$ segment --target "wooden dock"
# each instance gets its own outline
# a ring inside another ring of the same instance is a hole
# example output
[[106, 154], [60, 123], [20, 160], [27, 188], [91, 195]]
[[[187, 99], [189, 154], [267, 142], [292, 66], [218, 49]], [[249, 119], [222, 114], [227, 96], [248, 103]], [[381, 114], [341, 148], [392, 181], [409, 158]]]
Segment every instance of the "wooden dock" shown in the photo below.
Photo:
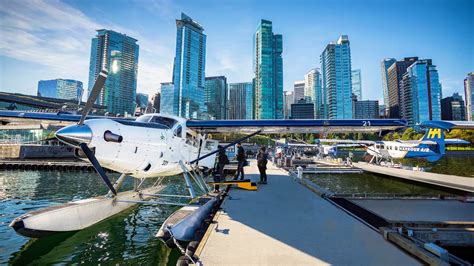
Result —
[[[322, 198], [316, 195], [293, 179], [288, 173], [269, 164], [267, 185], [259, 185], [258, 191], [248, 191], [232, 189], [222, 206], [222, 210], [218, 212], [195, 253], [203, 265], [326, 265], [330, 264], [341, 265], [420, 265], [418, 261], [408, 255], [386, 240], [378, 233]], [[246, 177], [258, 182], [257, 168], [254, 160], [250, 166], [245, 168]]]
[[474, 178], [440, 174], [427, 172], [415, 171], [408, 170], [397, 168], [393, 168], [375, 165], [362, 162], [353, 163], [354, 166], [366, 171], [389, 176], [413, 181], [420, 182], [443, 187], [474, 193]]
[[47, 159], [25, 159], [23, 160], [0, 160], [0, 170], [38, 170], [61, 171], [94, 171], [92, 164], [88, 162], [79, 160], [69, 160]]

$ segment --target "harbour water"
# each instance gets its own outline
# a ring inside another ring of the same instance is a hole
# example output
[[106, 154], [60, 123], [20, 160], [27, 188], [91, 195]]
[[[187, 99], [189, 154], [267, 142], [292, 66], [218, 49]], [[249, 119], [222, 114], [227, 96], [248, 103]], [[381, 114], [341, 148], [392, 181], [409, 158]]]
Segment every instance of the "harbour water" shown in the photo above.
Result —
[[[180, 254], [177, 250], [170, 251], [154, 236], [165, 219], [177, 208], [175, 207], [143, 205], [136, 207], [80, 232], [59, 234], [41, 239], [29, 239], [16, 234], [8, 225], [15, 217], [36, 209], [66, 202], [105, 194], [106, 190], [101, 180], [95, 173], [79, 172], [25, 171], [2, 171], [0, 175], [0, 264], [24, 265], [29, 264], [69, 264], [74, 263], [95, 264], [102, 262], [109, 264], [145, 264], [174, 265]], [[319, 175], [312, 178], [314, 182], [334, 192], [348, 194], [357, 193], [433, 196], [450, 193], [440, 189], [412, 183], [408, 183], [371, 174], [349, 174], [347, 175]], [[474, 156], [448, 156], [443, 158], [438, 165], [434, 166], [429, 170], [468, 176], [473, 174]], [[185, 185], [182, 178], [167, 178], [168, 187], [166, 193], [185, 192]], [[127, 180], [124, 188], [132, 188], [132, 180]], [[118, 178], [116, 174], [110, 174], [113, 179]]]

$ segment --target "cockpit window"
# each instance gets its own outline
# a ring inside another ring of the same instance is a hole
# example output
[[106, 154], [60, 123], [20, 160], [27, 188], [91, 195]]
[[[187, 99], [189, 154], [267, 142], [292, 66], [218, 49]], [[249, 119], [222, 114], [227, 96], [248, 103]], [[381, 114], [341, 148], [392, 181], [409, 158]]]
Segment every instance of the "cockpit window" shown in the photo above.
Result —
[[176, 120], [171, 118], [158, 116], [153, 116], [151, 120], [148, 122], [154, 123], [161, 124], [166, 126], [170, 128], [172, 128], [177, 122]]
[[182, 126], [180, 125], [175, 129], [174, 134], [175, 136], [180, 137], [182, 136]]
[[139, 117], [134, 121], [140, 122], [144, 122], [143, 123], [149, 122], [149, 121], [152, 116], [148, 115], [144, 115]]

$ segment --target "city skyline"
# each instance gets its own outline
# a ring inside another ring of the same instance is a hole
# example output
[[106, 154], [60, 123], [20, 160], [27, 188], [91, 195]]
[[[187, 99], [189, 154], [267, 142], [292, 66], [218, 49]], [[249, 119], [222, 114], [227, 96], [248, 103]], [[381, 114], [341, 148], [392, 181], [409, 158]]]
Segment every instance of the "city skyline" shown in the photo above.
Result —
[[[252, 75], [252, 35], [261, 18], [271, 20], [285, 39], [283, 47], [284, 90], [291, 89], [293, 82], [300, 79], [308, 70], [319, 66], [319, 54], [327, 43], [334, 39], [334, 35], [347, 34], [351, 40], [352, 64], [362, 70], [364, 79], [363, 94], [372, 96], [382, 102], [382, 83], [380, 79], [380, 61], [387, 57], [399, 58], [414, 56], [435, 59], [440, 75], [443, 91], [446, 95], [463, 91], [463, 79], [474, 67], [474, 55], [469, 30], [472, 26], [472, 1], [457, 1], [453, 3], [435, 2], [429, 7], [420, 2], [410, 3], [413, 11], [425, 8], [425, 19], [441, 16], [445, 18], [443, 22], [433, 19], [429, 28], [411, 33], [402, 30], [410, 23], [402, 21], [404, 14], [395, 24], [379, 19], [388, 13], [383, 10], [390, 6], [391, 12], [402, 9], [403, 4], [378, 4], [368, 8], [360, 4], [346, 3], [342, 5], [334, 3], [318, 2], [305, 6], [305, 10], [313, 10], [318, 13], [318, 21], [312, 25], [305, 24], [306, 14], [295, 20], [295, 12], [302, 9], [301, 5], [290, 4], [262, 9], [264, 3], [232, 2], [213, 8], [197, 3], [189, 6], [179, 3], [167, 3], [163, 1], [151, 1], [146, 10], [135, 2], [123, 3], [118, 7], [111, 6], [110, 2], [31, 2], [25, 1], [15, 6], [2, 1], [2, 39], [0, 43], [2, 74], [0, 85], [0, 90], [33, 94], [38, 80], [64, 78], [87, 82], [87, 57], [90, 47], [90, 38], [98, 28], [108, 28], [132, 36], [137, 39], [141, 49], [140, 53], [137, 91], [151, 95], [157, 91], [160, 83], [170, 81], [175, 45], [174, 20], [182, 10], [205, 25], [208, 38], [206, 76], [225, 75], [229, 82], [251, 81]], [[355, 23], [337, 22], [329, 14], [339, 9], [346, 15], [345, 20], [353, 19]], [[238, 19], [238, 25], [230, 24], [231, 19]], [[126, 19], [121, 18], [125, 11], [130, 11]], [[63, 33], [73, 31], [69, 37]], [[365, 17], [369, 13], [373, 16], [369, 19]], [[50, 45], [44, 45], [46, 38]], [[103, 12], [110, 8], [112, 12]], [[303, 36], [306, 42], [300, 42]], [[216, 16], [205, 16], [211, 13]], [[155, 27], [144, 27], [149, 24]], [[380, 23], [388, 25], [380, 27]], [[449, 34], [450, 38], [442, 37]]]

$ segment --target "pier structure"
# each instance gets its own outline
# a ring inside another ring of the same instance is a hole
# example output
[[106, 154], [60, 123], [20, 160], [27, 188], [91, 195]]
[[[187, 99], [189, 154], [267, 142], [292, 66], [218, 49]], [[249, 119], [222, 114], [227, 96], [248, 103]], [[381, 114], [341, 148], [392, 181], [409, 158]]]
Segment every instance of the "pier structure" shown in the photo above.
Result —
[[[420, 265], [419, 261], [408, 255], [385, 239], [377, 231], [373, 230], [323, 198], [318, 196], [300, 184], [287, 172], [277, 168], [269, 163], [267, 172], [268, 176], [268, 185], [259, 185], [258, 191], [247, 191], [235, 189], [230, 190], [229, 194], [198, 247], [195, 254], [204, 265], [212, 265], [239, 264], [243, 265], [258, 264], [302, 265], [354, 264], [361, 265]], [[258, 172], [255, 161], [252, 161], [250, 167], [246, 167], [246, 177], [258, 182]]]

